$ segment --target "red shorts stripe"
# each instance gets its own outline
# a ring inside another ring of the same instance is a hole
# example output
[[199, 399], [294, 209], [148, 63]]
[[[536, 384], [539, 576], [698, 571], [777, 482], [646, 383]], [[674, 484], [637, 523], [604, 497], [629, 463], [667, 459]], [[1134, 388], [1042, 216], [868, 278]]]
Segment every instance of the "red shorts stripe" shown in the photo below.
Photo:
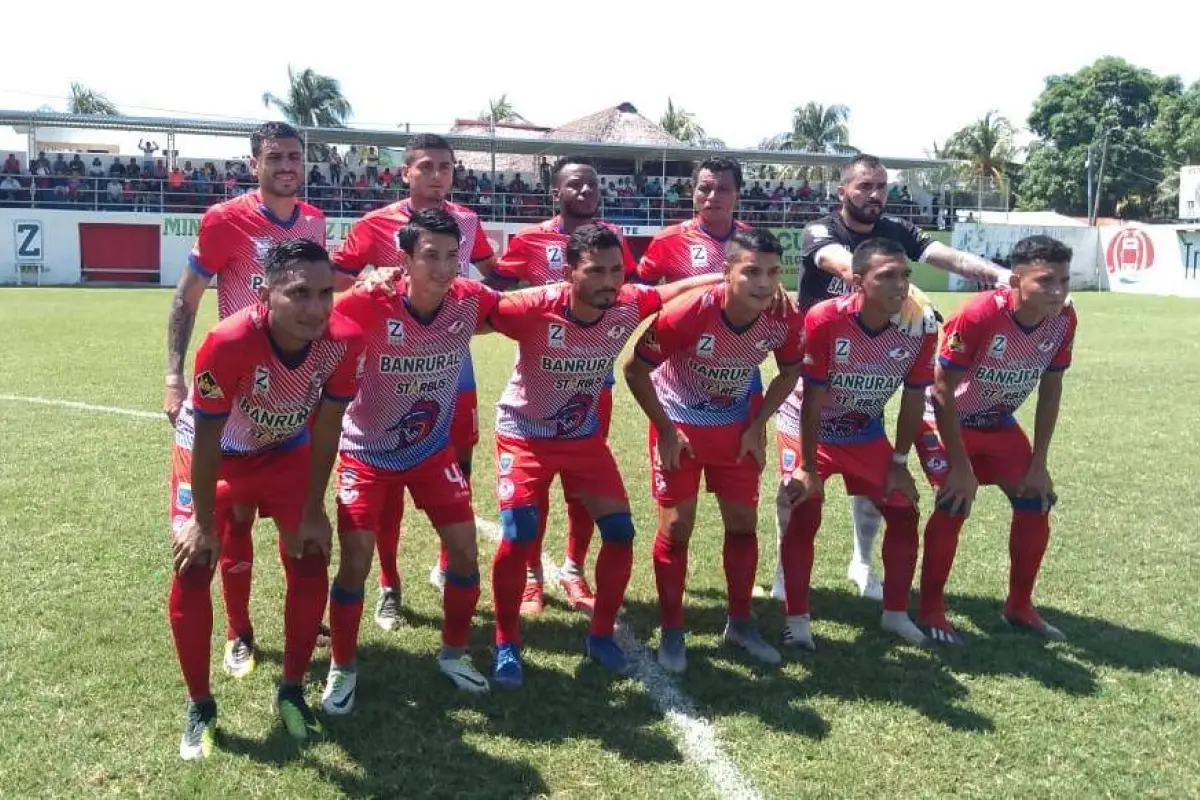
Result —
[[[1028, 437], [1018, 424], [1003, 427], [986, 429], [962, 428], [963, 442], [979, 484], [1015, 488], [1024, 480], [1032, 461], [1032, 449]], [[949, 471], [949, 461], [935, 424], [925, 420], [916, 443], [916, 449], [927, 478], [932, 486], [937, 487], [943, 483]]]
[[[225, 456], [221, 458], [213, 516], [217, 517], [234, 506], [250, 506], [256, 508], [259, 516], [273, 519], [281, 530], [292, 532], [297, 530], [302, 519], [310, 470], [310, 449], [308, 444], [282, 452], [269, 452], [248, 456]], [[192, 451], [175, 445], [173, 449], [170, 488], [170, 511], [173, 531], [193, 514], [191, 482]]]
[[474, 520], [470, 486], [458, 464], [453, 447], [444, 449], [413, 468], [397, 471], [376, 468], [358, 461], [346, 454], [340, 454], [337, 469], [337, 509], [339, 533], [355, 531], [369, 531], [373, 533], [399, 525], [403, 515], [405, 488], [412, 495], [414, 504], [426, 514], [435, 528]]
[[497, 494], [502, 510], [539, 505], [538, 498], [545, 496], [554, 477], [559, 475], [567, 498], [589, 495], [627, 502], [625, 488], [613, 454], [602, 436], [596, 435], [584, 439], [562, 440], [527, 440], [504, 436], [496, 436], [496, 460]]

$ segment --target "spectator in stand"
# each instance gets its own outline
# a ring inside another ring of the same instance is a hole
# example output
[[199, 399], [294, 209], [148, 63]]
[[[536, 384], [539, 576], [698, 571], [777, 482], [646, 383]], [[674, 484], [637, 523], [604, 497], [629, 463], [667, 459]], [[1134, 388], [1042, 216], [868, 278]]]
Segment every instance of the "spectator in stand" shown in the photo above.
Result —
[[0, 174], [12, 175], [21, 174], [21, 169], [20, 163], [14, 153], [10, 153], [4, 163]]
[[378, 182], [379, 174], [379, 159], [378, 148], [374, 146], [370, 146], [366, 148], [365, 161], [365, 171], [368, 182], [374, 187]]
[[329, 169], [330, 183], [335, 186], [340, 185], [343, 166], [343, 160], [336, 146], [331, 146], [329, 154]]
[[75, 153], [68, 166], [68, 173], [81, 176], [85, 174], [86, 170], [85, 164], [78, 153]]
[[344, 159], [346, 171], [357, 173], [362, 163], [360, 155], [356, 146], [351, 146]]
[[395, 175], [391, 172], [390, 167], [385, 167], [384, 171], [380, 174], [379, 181], [384, 190], [390, 190], [395, 179]]
[[154, 153], [159, 149], [159, 145], [155, 142], [148, 140], [139, 140], [138, 149], [144, 153], [143, 157], [142, 172], [149, 174], [153, 173], [154, 161]]
[[0, 199], [5, 205], [14, 204], [18, 201], [18, 196], [22, 187], [20, 182], [15, 178], [13, 173], [5, 171], [3, 179], [0, 179]]

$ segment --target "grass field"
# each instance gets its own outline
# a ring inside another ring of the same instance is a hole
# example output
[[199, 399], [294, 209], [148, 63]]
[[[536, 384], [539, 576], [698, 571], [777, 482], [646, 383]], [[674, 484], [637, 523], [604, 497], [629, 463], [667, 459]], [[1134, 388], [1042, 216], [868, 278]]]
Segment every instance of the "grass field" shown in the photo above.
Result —
[[[168, 566], [166, 471], [170, 436], [165, 420], [35, 404], [14, 397], [48, 398], [155, 412], [161, 400], [167, 294], [166, 290], [10, 289], [0, 291], [0, 605], [0, 793], [14, 797], [123, 792], [157, 796], [707, 797], [717, 792], [674, 726], [638, 680], [611, 681], [579, 656], [586, 622], [555, 599], [542, 617], [526, 624], [527, 688], [471, 700], [455, 693], [436, 671], [440, 598], [423, 582], [436, 548], [425, 520], [410, 516], [402, 554], [408, 626], [390, 635], [364, 620], [359, 703], [353, 716], [329, 722], [330, 740], [298, 751], [276, 725], [270, 706], [280, 665], [282, 587], [270, 523], [260, 524], [253, 610], [266, 661], [250, 679], [236, 683], [213, 669], [226, 748], [204, 765], [184, 765], [176, 756], [185, 700], [165, 618]], [[1038, 596], [1043, 613], [1072, 639], [1051, 645], [1007, 629], [998, 619], [1007, 573], [1007, 505], [987, 490], [964, 532], [950, 598], [951, 617], [972, 639], [966, 651], [928, 653], [898, 644], [878, 630], [878, 607], [853, 596], [843, 574], [849, 553], [848, 512], [839, 483], [832, 486], [814, 574], [814, 618], [820, 651], [759, 670], [718, 643], [724, 608], [719, 519], [707, 500], [693, 541], [688, 603], [690, 670], [673, 684], [712, 725], [721, 751], [761, 796], [1194, 796], [1200, 793], [1200, 607], [1193, 582], [1200, 573], [1200, 428], [1191, 400], [1200, 395], [1196, 302], [1087, 294], [1078, 297], [1080, 333], [1051, 464], [1061, 500]], [[643, 642], [653, 637], [657, 619], [650, 551], [653, 529], [642, 417], [623, 386], [617, 386], [613, 444], [628, 483], [640, 534], [625, 620]], [[475, 344], [482, 407], [493, 402], [511, 369], [511, 343], [493, 336]], [[494, 520], [489, 412], [480, 414], [485, 449], [476, 455], [476, 511]], [[775, 562], [770, 502], [762, 509], [760, 583], [767, 583]], [[490, 663], [491, 613], [483, 607], [472, 640], [477, 665]], [[772, 639], [783, 621], [778, 604], [758, 599], [755, 609]], [[555, 506], [546, 551], [562, 558], [562, 507]], [[308, 692], [315, 702], [327, 664], [327, 651], [319, 651]], [[199, 328], [212, 324], [214, 297], [208, 296]], [[940, 294], [945, 311], [964, 298]]]

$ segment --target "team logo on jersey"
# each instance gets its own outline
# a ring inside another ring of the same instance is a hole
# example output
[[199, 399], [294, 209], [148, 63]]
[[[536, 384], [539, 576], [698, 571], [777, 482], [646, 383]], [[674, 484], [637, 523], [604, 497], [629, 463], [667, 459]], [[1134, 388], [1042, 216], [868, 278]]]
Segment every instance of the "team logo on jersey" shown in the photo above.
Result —
[[889, 357], [896, 360], [903, 360], [912, 355], [911, 351], [902, 347], [892, 348], [888, 353]]
[[460, 333], [464, 329], [465, 325], [461, 320], [456, 320], [448, 326], [447, 332], [452, 335]]
[[758, 351], [767, 352], [774, 348], [774, 341], [764, 338], [755, 342], [754, 346]]
[[389, 345], [401, 345], [404, 341], [404, 325], [402, 320], [396, 319], [386, 319], [387, 340]]
[[261, 274], [255, 274], [250, 277], [249, 284], [252, 292], [258, 293], [265, 284], [265, 277]]
[[699, 339], [696, 346], [696, 355], [702, 357], [710, 358], [714, 355], [716, 336], [710, 333], [705, 333], [700, 335]]
[[270, 390], [270, 374], [268, 368], [261, 365], [256, 365], [253, 377], [253, 394], [259, 396], [268, 394]]
[[175, 504], [179, 510], [184, 510], [191, 509], [193, 501], [193, 496], [191, 487], [189, 483], [180, 483], [177, 487], [176, 491]]
[[498, 473], [501, 475], [506, 475], [511, 473], [514, 462], [514, 456], [510, 453], [502, 453], [498, 459]]
[[960, 353], [965, 352], [965, 344], [960, 334], [956, 330], [948, 338], [946, 342], [946, 346], [951, 352]]
[[564, 259], [563, 248], [559, 245], [555, 244], [551, 244], [546, 246], [545, 250], [548, 268], [552, 271], [557, 273], [562, 271], [564, 267]]
[[995, 359], [999, 359], [1003, 358], [1007, 345], [1007, 337], [1002, 334], [998, 334], [993, 339], [989, 348], [989, 357]]
[[592, 395], [577, 393], [555, 412], [544, 420], [554, 422], [556, 427], [556, 436], [566, 436], [579, 429], [586, 422], [593, 400]]
[[252, 241], [254, 246], [256, 259], [260, 262], [265, 259], [272, 245], [272, 240], [268, 237], [252, 237]]
[[608, 329], [606, 334], [608, 338], [618, 340], [625, 336], [629, 330], [625, 326], [619, 325], [614, 325]]
[[690, 257], [692, 268], [701, 269], [707, 268], [708, 264], [708, 251], [706, 246], [702, 244], [690, 244]]
[[551, 348], [562, 349], [566, 349], [565, 334], [566, 329], [563, 324], [557, 323], [550, 323], [547, 329], [547, 346]]
[[1037, 346], [1039, 351], [1043, 353], [1047, 353], [1051, 351], [1055, 347], [1055, 343], [1051, 340], [1042, 340]]
[[401, 418], [398, 423], [387, 430], [398, 434], [398, 440], [396, 449], [404, 449], [420, 443], [431, 434], [438, 420], [440, 410], [440, 406], [435, 400], [420, 400], [414, 404], [411, 410]]
[[198, 394], [203, 398], [212, 400], [223, 399], [224, 395], [214, 376], [211, 372], [206, 370], [197, 375], [195, 379], [195, 384]]
[[847, 338], [837, 338], [834, 342], [834, 361], [837, 363], [848, 363], [850, 359], [851, 347], [851, 340]]

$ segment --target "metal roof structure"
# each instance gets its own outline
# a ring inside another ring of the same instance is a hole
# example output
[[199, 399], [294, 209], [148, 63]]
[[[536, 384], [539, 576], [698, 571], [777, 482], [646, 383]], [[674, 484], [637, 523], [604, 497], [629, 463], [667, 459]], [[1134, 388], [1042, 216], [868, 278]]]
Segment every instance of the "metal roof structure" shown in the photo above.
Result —
[[[455, 150], [544, 156], [578, 155], [596, 159], [672, 161], [699, 161], [715, 155], [731, 156], [744, 163], [764, 163], [780, 165], [835, 166], [846, 163], [853, 156], [792, 151], [722, 148], [700, 148], [683, 145], [615, 143], [543, 138], [520, 138], [460, 133], [441, 134]], [[237, 137], [248, 137], [260, 122], [225, 120], [89, 115], [27, 111], [0, 110], [0, 125], [11, 125], [24, 134], [31, 128], [46, 127]], [[405, 148], [410, 140], [418, 134], [399, 130], [376, 130], [356, 128], [323, 128], [299, 127], [307, 143]], [[899, 158], [880, 155], [880, 160], [890, 169], [926, 169], [949, 165], [951, 161], [923, 158]]]

